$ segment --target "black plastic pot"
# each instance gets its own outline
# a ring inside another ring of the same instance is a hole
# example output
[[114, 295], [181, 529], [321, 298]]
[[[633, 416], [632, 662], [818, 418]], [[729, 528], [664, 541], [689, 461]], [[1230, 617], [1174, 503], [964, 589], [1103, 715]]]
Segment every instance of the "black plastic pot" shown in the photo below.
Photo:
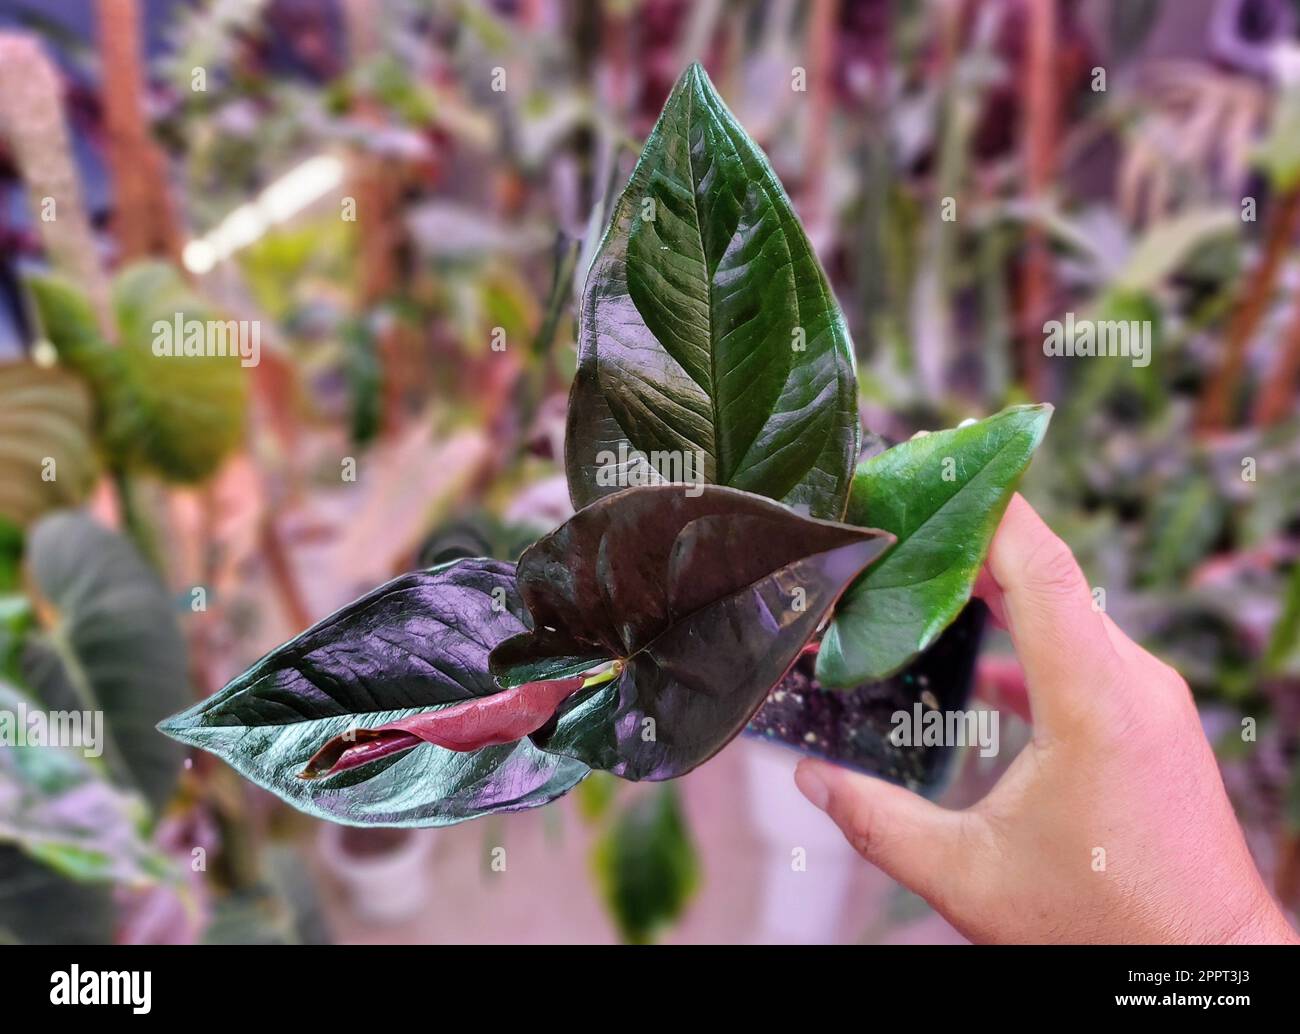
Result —
[[974, 688], [974, 676], [987, 610], [983, 602], [972, 601], [945, 632], [907, 668], [891, 678], [843, 690], [823, 689], [814, 678], [815, 655], [805, 654], [772, 692], [745, 730], [745, 734], [789, 746], [805, 754], [825, 759], [890, 781], [931, 797], [937, 795], [948, 782], [959, 747], [948, 746], [896, 745], [889, 738], [895, 727], [891, 717], [900, 710], [911, 713], [915, 703], [945, 711], [965, 709]]

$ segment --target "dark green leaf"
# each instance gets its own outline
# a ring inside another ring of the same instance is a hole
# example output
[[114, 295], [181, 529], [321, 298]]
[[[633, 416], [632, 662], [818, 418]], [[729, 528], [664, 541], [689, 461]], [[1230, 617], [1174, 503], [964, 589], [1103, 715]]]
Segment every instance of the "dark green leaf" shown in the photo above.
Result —
[[354, 730], [376, 728], [499, 692], [487, 669], [488, 652], [502, 640], [528, 629], [527, 614], [516, 593], [513, 565], [493, 560], [471, 559], [397, 578], [335, 613], [274, 651], [218, 693], [160, 726], [168, 735], [217, 754], [250, 779], [310, 814], [346, 824], [408, 826], [442, 825], [490, 812], [537, 806], [563, 794], [587, 774], [585, 764], [539, 751], [527, 740], [463, 752], [425, 742], [334, 775], [309, 780], [300, 776], [308, 762], [326, 743]]
[[589, 272], [580, 314], [579, 364], [571, 395], [565, 461], [572, 499], [579, 507], [625, 486], [656, 482], [638, 478], [636, 454], [665, 454], [655, 469], [668, 480], [706, 481], [765, 495], [821, 518], [842, 516], [859, 438], [854, 361], [845, 323], [810, 245], [768, 161], [726, 108], [701, 67], [693, 64], [677, 83], [644, 149]]
[[360, 319], [346, 323], [340, 333], [344, 349], [344, 371], [350, 395], [350, 425], [352, 442], [358, 445], [365, 445], [371, 442], [379, 432], [383, 417], [383, 371], [378, 342], [368, 322]]
[[170, 798], [184, 753], [156, 732], [155, 723], [190, 699], [186, 649], [167, 591], [130, 542], [79, 511], [52, 514], [36, 524], [29, 535], [28, 560], [35, 587], [55, 612], [55, 623], [46, 638], [30, 643], [23, 659], [27, 684], [49, 708], [103, 708], [109, 748], [105, 755], [117, 774], [135, 783], [156, 809]]
[[7, 589], [0, 594], [0, 679], [7, 680], [17, 685], [24, 685], [24, 680], [21, 665], [24, 641], [34, 622], [34, 614], [30, 601], [26, 596], [11, 592]]
[[160, 356], [154, 355], [155, 321], [173, 321], [177, 312], [186, 320], [223, 320], [200, 298], [192, 292], [174, 269], [162, 263], [142, 263], [122, 271], [113, 284], [113, 301], [119, 329], [119, 347], [112, 353], [119, 363], [113, 379], [106, 434], [116, 450], [176, 481], [191, 482], [206, 478], [243, 437], [246, 371], [239, 358], [230, 356]]
[[717, 486], [703, 487], [695, 497], [678, 485], [633, 488], [593, 503], [526, 552], [518, 565], [519, 588], [534, 620], [534, 631], [504, 642], [492, 655], [493, 671], [517, 682], [516, 666], [528, 665], [533, 672], [553, 660], [558, 667], [592, 654], [623, 662], [615, 678], [572, 695], [559, 709], [555, 722], [532, 736], [541, 748], [570, 756], [629, 779], [666, 779], [684, 774], [716, 753], [743, 727], [819, 625], [847, 584], [893, 541], [879, 532], [808, 518], [762, 497]]
[[847, 520], [893, 532], [898, 543], [845, 593], [820, 647], [816, 675], [824, 685], [846, 687], [893, 674], [933, 641], [965, 607], [997, 525], [1050, 420], [1051, 405], [1016, 406], [966, 427], [932, 433], [901, 444], [861, 464], [854, 479]]
[[1214, 483], [1208, 475], [1198, 470], [1189, 470], [1151, 494], [1149, 522], [1145, 528], [1146, 540], [1139, 559], [1140, 575], [1145, 583], [1157, 586], [1180, 585], [1193, 568], [1209, 554], [1225, 523], [1230, 508], [1216, 494]]
[[700, 865], [673, 785], [659, 787], [633, 801], [617, 818], [612, 827], [597, 844], [593, 853], [593, 864], [605, 901], [625, 941], [638, 944], [652, 941], [661, 929], [680, 915], [698, 886]]

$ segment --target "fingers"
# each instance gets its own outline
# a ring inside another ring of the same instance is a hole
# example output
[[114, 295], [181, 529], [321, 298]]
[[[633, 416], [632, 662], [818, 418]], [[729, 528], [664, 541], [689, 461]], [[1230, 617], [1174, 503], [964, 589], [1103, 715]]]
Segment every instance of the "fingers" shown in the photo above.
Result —
[[987, 566], [997, 591], [981, 586], [983, 594], [996, 600], [994, 609], [1009, 631], [1024, 670], [1036, 729], [1068, 728], [1069, 723], [1123, 683], [1124, 665], [1100, 612], [1094, 609], [1091, 591], [1069, 548], [1054, 534], [1021, 496], [1014, 496], [991, 543]]
[[803, 760], [796, 769], [795, 780], [799, 790], [837, 824], [856, 851], [901, 884], [933, 902], [942, 890], [950, 890], [961, 867], [952, 863], [963, 818], [903, 788], [821, 761]]

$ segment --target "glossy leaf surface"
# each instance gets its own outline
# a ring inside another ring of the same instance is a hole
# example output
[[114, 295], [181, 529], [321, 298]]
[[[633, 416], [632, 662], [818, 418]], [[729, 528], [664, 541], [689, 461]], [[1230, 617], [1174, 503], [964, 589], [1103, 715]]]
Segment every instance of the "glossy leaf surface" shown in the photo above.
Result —
[[306, 812], [343, 823], [362, 825], [442, 825], [489, 812], [538, 806], [566, 792], [588, 772], [583, 763], [538, 750], [528, 739], [462, 753], [423, 741], [322, 779], [299, 778], [311, 758], [328, 742], [354, 729], [374, 730], [499, 692], [487, 669], [489, 651], [502, 640], [528, 630], [527, 615], [516, 592], [513, 565], [500, 561], [471, 559], [399, 577], [333, 614], [261, 660], [220, 692], [160, 726], [168, 735], [219, 755], [246, 776]]
[[847, 591], [821, 644], [816, 672], [819, 682], [829, 686], [851, 686], [892, 675], [936, 639], [967, 603], [997, 525], [1050, 420], [1051, 405], [1018, 406], [964, 427], [931, 433], [897, 445], [860, 465], [854, 479], [847, 520], [892, 531], [898, 543]]
[[838, 519], [843, 513], [859, 437], [854, 360], [844, 321], [811, 246], [767, 159], [729, 112], [701, 67], [693, 64], [679, 80], [647, 142], [589, 271], [580, 313], [579, 363], [571, 395], [566, 441], [566, 466], [571, 495], [578, 508], [623, 486], [656, 482], [638, 478], [636, 453], [665, 455], [656, 468], [665, 479], [723, 484], [781, 500], [812, 516]]
[[518, 564], [519, 589], [534, 619], [535, 631], [504, 642], [492, 655], [492, 669], [506, 678], [520, 665], [535, 673], [551, 661], [560, 669], [577, 657], [595, 654], [625, 662], [616, 679], [569, 696], [552, 722], [532, 737], [542, 749], [570, 756], [629, 779], [666, 779], [684, 774], [713, 755], [738, 733], [784, 674], [848, 583], [893, 541], [879, 532], [806, 518], [769, 499], [712, 485], [693, 498], [680, 485], [632, 488], [592, 504], [526, 552]]

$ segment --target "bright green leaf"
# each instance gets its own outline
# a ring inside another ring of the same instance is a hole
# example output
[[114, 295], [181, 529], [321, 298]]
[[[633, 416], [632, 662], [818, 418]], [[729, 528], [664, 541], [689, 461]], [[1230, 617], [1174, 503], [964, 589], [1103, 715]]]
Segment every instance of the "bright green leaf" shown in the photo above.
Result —
[[891, 532], [899, 541], [845, 593], [822, 643], [816, 673], [823, 685], [845, 687], [891, 675], [927, 646], [947, 627], [967, 603], [996, 527], [1048, 424], [1051, 405], [1017, 406], [973, 424], [912, 439], [863, 462], [855, 475], [847, 520]]

